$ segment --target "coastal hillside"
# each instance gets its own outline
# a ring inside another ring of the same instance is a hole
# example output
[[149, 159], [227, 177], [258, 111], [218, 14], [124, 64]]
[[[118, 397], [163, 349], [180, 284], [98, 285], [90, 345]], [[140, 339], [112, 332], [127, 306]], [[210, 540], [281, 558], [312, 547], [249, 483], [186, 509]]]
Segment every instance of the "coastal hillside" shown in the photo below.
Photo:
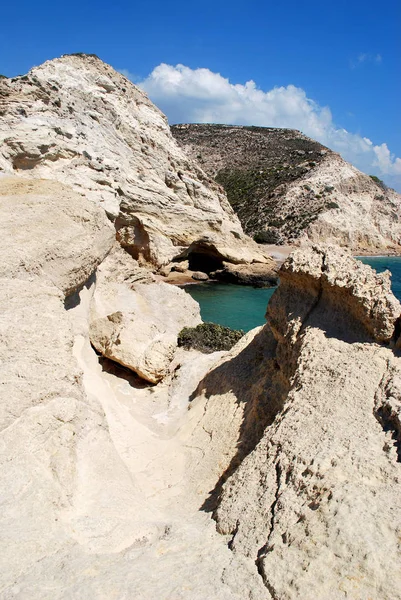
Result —
[[378, 179], [364, 174], [342, 159], [340, 155], [295, 130], [257, 127], [199, 124], [183, 124], [170, 127], [174, 136], [182, 148], [208, 173], [223, 187], [246, 232], [259, 242], [275, 244], [298, 244], [304, 240], [333, 242], [348, 248], [354, 252], [368, 253], [387, 252], [401, 253], [401, 196], [387, 187]]

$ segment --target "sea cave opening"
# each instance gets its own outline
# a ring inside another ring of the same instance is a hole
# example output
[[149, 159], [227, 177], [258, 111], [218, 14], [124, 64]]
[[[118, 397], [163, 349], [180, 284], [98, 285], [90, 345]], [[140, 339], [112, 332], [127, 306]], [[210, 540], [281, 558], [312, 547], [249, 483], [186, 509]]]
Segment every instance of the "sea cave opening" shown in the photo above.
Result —
[[200, 271], [209, 274], [214, 271], [223, 269], [223, 257], [215, 247], [204, 244], [194, 244], [189, 250], [188, 255], [189, 269], [193, 271]]

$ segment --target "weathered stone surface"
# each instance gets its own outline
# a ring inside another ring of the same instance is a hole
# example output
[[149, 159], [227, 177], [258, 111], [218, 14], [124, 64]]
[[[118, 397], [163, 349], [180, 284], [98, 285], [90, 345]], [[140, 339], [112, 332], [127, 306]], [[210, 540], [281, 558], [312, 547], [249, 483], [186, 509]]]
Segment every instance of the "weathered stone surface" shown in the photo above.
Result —
[[[267, 311], [268, 324], [238, 346], [206, 375], [198, 387], [192, 410], [192, 430], [187, 430], [188, 440], [206, 449], [202, 460], [192, 466], [191, 475], [201, 490], [210, 486], [210, 472], [222, 475], [205, 507], [214, 510], [218, 531], [230, 537], [230, 549], [255, 560], [266, 587], [274, 598], [382, 598], [396, 600], [401, 583], [399, 564], [401, 557], [398, 538], [401, 526], [400, 475], [399, 453], [401, 397], [400, 392], [401, 360], [388, 345], [400, 311], [399, 303], [390, 295], [388, 279], [333, 248], [321, 246], [295, 252], [282, 267], [279, 286]], [[221, 431], [222, 418], [227, 426]]]
[[199, 306], [188, 294], [179, 288], [162, 283], [149, 283], [149, 274], [143, 269], [139, 269], [136, 261], [122, 249], [117, 248], [103, 263], [98, 269], [97, 282], [91, 309], [90, 338], [95, 348], [105, 356], [133, 370], [141, 377], [153, 383], [157, 382], [166, 375], [177, 345], [177, 335], [184, 326], [195, 326], [201, 322]]
[[[283, 283], [280, 293], [274, 296], [267, 309], [267, 318], [276, 335], [281, 338], [288, 335], [287, 330], [297, 335], [305, 316], [311, 313], [312, 324], [322, 328], [319, 319], [329, 328], [326, 332], [329, 336], [333, 330], [336, 335], [348, 340], [390, 342], [394, 333], [395, 321], [401, 312], [401, 305], [391, 292], [390, 271], [378, 274], [371, 268], [352, 258], [348, 253], [337, 248], [324, 245], [316, 245], [297, 250], [285, 261], [278, 274]], [[328, 314], [323, 316], [320, 311], [323, 305]], [[288, 319], [289, 312], [291, 307], [292, 319]]]
[[240, 224], [220, 187], [183, 153], [172, 137], [165, 117], [149, 100], [146, 95], [126, 78], [96, 57], [85, 55], [67, 55], [34, 68], [26, 76], [0, 80], [0, 136], [3, 141], [0, 151], [0, 172], [28, 177], [55, 179], [69, 185], [104, 208], [118, 230], [118, 239], [139, 260], [160, 266], [169, 262], [193, 242], [205, 236], [223, 249], [227, 260], [238, 253], [237, 248], [241, 244], [242, 255], [238, 256], [239, 262], [264, 261], [268, 258], [243, 234]]
[[[212, 361], [196, 358], [173, 380], [174, 400], [169, 397], [169, 387], [150, 388], [133, 377], [128, 380], [103, 371], [89, 343], [88, 329], [90, 306], [96, 277], [66, 299], [65, 293], [75, 288], [79, 271], [88, 273], [99, 258], [87, 245], [88, 232], [98, 253], [103, 234], [94, 227], [95, 215], [89, 220], [76, 218], [74, 194], [70, 204], [64, 201], [59, 185], [52, 181], [54, 197], [61, 201], [56, 211], [50, 194], [48, 214], [43, 214], [43, 189], [36, 180], [33, 184], [40, 212], [31, 211], [31, 219], [22, 219], [27, 244], [21, 249], [21, 235], [11, 227], [5, 229], [2, 244], [7, 250], [0, 257], [0, 535], [0, 597], [10, 599], [61, 600], [67, 597], [108, 599], [121, 594], [145, 599], [169, 597], [191, 599], [208, 597], [258, 600], [269, 596], [249, 559], [233, 556], [207, 516], [197, 511], [199, 499], [186, 484], [183, 455], [199, 451], [182, 447], [174, 437], [182, 419], [198, 373], [203, 373]], [[130, 286], [149, 280], [149, 272], [126, 266], [125, 255], [119, 253], [113, 264], [116, 283], [126, 282], [123, 294], [130, 295]], [[52, 240], [44, 234], [39, 245], [38, 214], [51, 226]], [[25, 269], [13, 258], [12, 247], [17, 255], [23, 251]], [[2, 220], [7, 221], [10, 206], [2, 204]], [[63, 248], [66, 254], [66, 265], [56, 259]], [[68, 244], [68, 233], [74, 241], [75, 253]], [[27, 189], [24, 202], [30, 200]]]
[[173, 263], [172, 268], [171, 270], [175, 272], [184, 273], [189, 270], [189, 262], [186, 260], [175, 263]]
[[[215, 240], [210, 233], [182, 244], [170, 231], [145, 226], [145, 217], [120, 226], [118, 238], [138, 260], [112, 244], [113, 229], [96, 203], [106, 204], [113, 199], [108, 194], [99, 200], [100, 183], [92, 175], [110, 171], [120, 186], [117, 166], [139, 167], [149, 158], [147, 175], [154, 173], [157, 181], [148, 188], [134, 170], [132, 191], [157, 196], [160, 150], [153, 154], [151, 140], [164, 139], [164, 120], [138, 91], [127, 92], [125, 100], [117, 100], [117, 87], [126, 82], [95, 58], [69, 57], [47, 63], [27, 77], [1, 83], [7, 110], [0, 126], [9, 136], [0, 153], [0, 166], [20, 179], [0, 178], [0, 202], [3, 252], [0, 257], [0, 596], [10, 600], [63, 600], [67, 598], [170, 598], [186, 600], [363, 599], [398, 600], [401, 587], [399, 538], [401, 529], [400, 462], [401, 367], [399, 329], [400, 305], [390, 293], [388, 274], [379, 275], [337, 249], [322, 245], [298, 250], [282, 266], [279, 286], [267, 310], [268, 325], [246, 334], [230, 352], [207, 355], [174, 348], [179, 328], [200, 322], [198, 306], [179, 289], [155, 283], [153, 275], [139, 264], [175, 249], [180, 259], [210, 267], [229, 255], [232, 263], [241, 263], [241, 232], [232, 248], [223, 222]], [[90, 344], [89, 334], [104, 352], [151, 380], [165, 379], [153, 386], [116, 363], [98, 358]], [[187, 194], [195, 203], [197, 186], [188, 179], [189, 169], [181, 180], [187, 192], [177, 191], [180, 208]], [[137, 103], [138, 121], [119, 120], [121, 102]], [[136, 163], [130, 160], [139, 138], [148, 127], [153, 132]], [[175, 220], [167, 196], [166, 223]], [[88, 118], [99, 124], [99, 135], [90, 130]], [[168, 190], [181, 184], [168, 174]], [[252, 246], [245, 246], [246, 262], [251, 262]], [[93, 158], [88, 149], [95, 149], [105, 162]], [[38, 178], [55, 172], [54, 182]], [[61, 183], [70, 179], [77, 192]], [[136, 139], [127, 151], [127, 136]], [[63, 128], [71, 117], [73, 128]], [[49, 146], [41, 138], [47, 131]]]
[[104, 213], [93, 203], [67, 186], [54, 181], [44, 180], [28, 180], [15, 177], [11, 178], [0, 178], [0, 235], [2, 240], [8, 240], [3, 244], [0, 277], [15, 277], [28, 279], [39, 276], [52, 283], [67, 295], [86, 281], [110, 250], [114, 242], [114, 230]]
[[191, 279], [202, 281], [208, 280], [209, 278], [207, 274], [200, 271], [195, 271], [197, 272], [193, 272], [191, 276], [193, 278]]

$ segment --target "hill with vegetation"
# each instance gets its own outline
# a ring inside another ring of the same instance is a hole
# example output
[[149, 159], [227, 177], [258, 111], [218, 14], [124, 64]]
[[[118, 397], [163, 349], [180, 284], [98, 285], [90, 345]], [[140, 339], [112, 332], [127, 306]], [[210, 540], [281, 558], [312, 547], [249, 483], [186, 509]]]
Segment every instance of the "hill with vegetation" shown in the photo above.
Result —
[[298, 131], [289, 129], [205, 124], [184, 124], [171, 126], [172, 133], [181, 147], [210, 175], [225, 188], [230, 204], [237, 214], [245, 231], [260, 243], [295, 244], [306, 238], [316, 241], [328, 240], [349, 248], [354, 251], [369, 252], [383, 251], [400, 252], [401, 229], [399, 223], [401, 196], [384, 185], [377, 177], [365, 175], [342, 159], [340, 155]]

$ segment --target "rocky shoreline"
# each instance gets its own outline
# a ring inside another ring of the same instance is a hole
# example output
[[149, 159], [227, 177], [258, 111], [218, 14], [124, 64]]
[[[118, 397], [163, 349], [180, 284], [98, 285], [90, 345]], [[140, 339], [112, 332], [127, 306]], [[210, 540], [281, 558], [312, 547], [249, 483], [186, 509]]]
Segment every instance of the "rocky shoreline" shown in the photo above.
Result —
[[[8, 600], [127, 599], [221, 600], [398, 599], [401, 586], [400, 562], [401, 502], [401, 305], [391, 292], [389, 273], [378, 274], [335, 244], [311, 244], [295, 249], [280, 265], [245, 235], [223, 192], [173, 141], [165, 118], [133, 84], [93, 55], [73, 55], [50, 61], [19, 78], [0, 80], [0, 132], [5, 140], [0, 149], [0, 232], [4, 247], [0, 257], [0, 550], [0, 597]], [[276, 276], [280, 281], [267, 307], [266, 324], [242, 335], [201, 326], [199, 305], [172, 281], [207, 277], [219, 270], [250, 283]], [[213, 352], [213, 334], [219, 338], [221, 350]]]

